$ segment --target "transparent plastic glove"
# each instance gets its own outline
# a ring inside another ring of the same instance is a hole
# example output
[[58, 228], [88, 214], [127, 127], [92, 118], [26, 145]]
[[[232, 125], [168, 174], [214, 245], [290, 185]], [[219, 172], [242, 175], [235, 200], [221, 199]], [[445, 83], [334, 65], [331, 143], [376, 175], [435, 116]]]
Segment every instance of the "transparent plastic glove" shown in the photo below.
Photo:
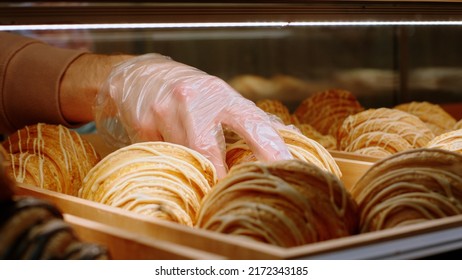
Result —
[[167, 57], [156, 54], [147, 54], [129, 60], [119, 65], [114, 69], [97, 97], [94, 110], [97, 129], [110, 143], [121, 146], [136, 142], [161, 140], [183, 145], [193, 149], [204, 155], [215, 165], [219, 178], [223, 177], [227, 171], [225, 160], [225, 142], [223, 132], [223, 127], [233, 130], [247, 142], [258, 159], [264, 161], [272, 161], [292, 158], [285, 144], [276, 131], [279, 124], [273, 121], [251, 101], [242, 97], [221, 79], [207, 74], [197, 69], [177, 62]]

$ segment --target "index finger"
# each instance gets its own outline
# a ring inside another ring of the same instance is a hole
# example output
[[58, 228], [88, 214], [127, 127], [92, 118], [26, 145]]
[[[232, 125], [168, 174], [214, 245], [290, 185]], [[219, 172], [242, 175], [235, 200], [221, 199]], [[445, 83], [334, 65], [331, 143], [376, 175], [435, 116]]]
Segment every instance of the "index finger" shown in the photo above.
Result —
[[244, 100], [239, 100], [239, 104], [231, 105], [223, 114], [221, 118], [222, 123], [229, 127], [242, 137], [253, 152], [258, 160], [269, 162], [273, 161], [291, 159], [293, 158], [289, 151], [287, 146], [284, 141], [278, 133], [276, 129], [277, 125], [272, 122], [267, 114], [249, 100], [242, 98]]

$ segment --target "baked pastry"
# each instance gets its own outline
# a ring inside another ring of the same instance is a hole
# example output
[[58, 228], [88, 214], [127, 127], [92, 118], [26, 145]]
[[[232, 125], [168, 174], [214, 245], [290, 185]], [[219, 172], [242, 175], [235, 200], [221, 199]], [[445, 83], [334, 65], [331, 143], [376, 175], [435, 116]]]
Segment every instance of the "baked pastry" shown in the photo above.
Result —
[[358, 149], [369, 147], [378, 146], [392, 153], [403, 151], [412, 148], [418, 148], [425, 147], [434, 136], [430, 129], [417, 117], [411, 114], [396, 109], [382, 108], [370, 109], [351, 116], [347, 117], [339, 128], [337, 138], [339, 150], [355, 152]]
[[[331, 155], [322, 145], [294, 130], [282, 129], [278, 131], [287, 145], [289, 150], [295, 159], [297, 159], [314, 164], [322, 169], [332, 173], [338, 177], [343, 176], [337, 164]], [[257, 161], [256, 157], [245, 142], [242, 139], [234, 143], [227, 145], [226, 154], [226, 161], [228, 168], [230, 168], [238, 164], [245, 162]]]
[[445, 150], [422, 148], [399, 153], [375, 163], [358, 181], [350, 190], [359, 207], [360, 219], [360, 232], [367, 232], [407, 225], [448, 216], [462, 214], [462, 155]]
[[83, 186], [78, 193], [79, 197], [132, 211], [137, 213], [192, 226], [203, 196], [207, 193], [216, 182], [216, 172], [212, 163], [203, 156], [191, 149], [175, 144], [164, 142], [144, 142], [130, 145], [115, 151], [104, 158], [88, 173], [83, 182]]
[[317, 131], [315, 128], [308, 124], [296, 124], [295, 127], [299, 129], [301, 133], [307, 137], [316, 141], [321, 144], [324, 148], [331, 150], [336, 150], [337, 148], [337, 140], [331, 135], [324, 135]]
[[3, 201], [7, 201], [13, 197], [13, 192], [12, 188], [13, 184], [10, 177], [5, 174], [3, 164], [4, 166], [4, 161], [2, 158], [0, 161], [0, 205]]
[[198, 216], [196, 227], [223, 233], [246, 237], [255, 240], [283, 247], [291, 247], [351, 235], [357, 231], [357, 206], [338, 178], [314, 165], [297, 160], [288, 160], [268, 164], [257, 162], [250, 162], [233, 167], [225, 178], [220, 181], [205, 198]]
[[239, 75], [226, 82], [229, 83], [228, 84], [245, 97], [252, 100], [269, 99], [275, 99], [278, 95], [278, 89], [274, 82], [264, 77], [257, 75], [248, 74], [246, 75]]
[[250, 74], [246, 74], [242, 75], [239, 75], [227, 81], [230, 86], [247, 98], [252, 100], [271, 99], [276, 99], [287, 102], [296, 102], [305, 96], [315, 86], [303, 80], [290, 75], [278, 74], [268, 78], [262, 76]]
[[458, 121], [457, 121], [454, 126], [453, 129], [454, 130], [462, 129], [462, 119]]
[[380, 157], [386, 157], [398, 152], [408, 150], [413, 148], [411, 144], [402, 137], [393, 133], [389, 133], [380, 131], [373, 131], [360, 134], [349, 143], [343, 150], [347, 152], [354, 152], [360, 154], [371, 156]]
[[268, 113], [274, 115], [280, 119], [284, 124], [288, 125], [292, 124], [292, 118], [288, 108], [284, 105], [281, 101], [273, 99], [263, 99], [258, 101], [257, 100], [256, 104], [259, 108]]
[[291, 124], [296, 125], [298, 125], [302, 123], [300, 122], [295, 114], [291, 114], [290, 118], [291, 122]]
[[457, 129], [459, 130], [455, 130], [448, 132], [444, 133], [436, 137], [430, 141], [427, 145], [428, 148], [438, 148], [456, 152], [461, 153], [462, 153], [462, 129]]
[[411, 102], [398, 105], [393, 108], [404, 111], [414, 115], [420, 118], [430, 129], [434, 134], [436, 136], [449, 131], [452, 130], [456, 122], [456, 120], [441, 107], [439, 105], [426, 102]]
[[100, 159], [100, 157], [89, 142], [81, 138], [79, 134], [61, 125], [54, 125], [39, 123], [39, 124], [27, 126], [10, 135], [2, 144], [5, 149], [9, 154], [6, 165], [6, 172], [19, 183], [24, 183], [71, 195], [76, 195], [86, 174]]
[[32, 197], [15, 197], [15, 198], [1, 203], [0, 206], [0, 244], [0, 259], [64, 259], [75, 260], [80, 259], [85, 260], [108, 259], [109, 257], [107, 250], [99, 245], [81, 242], [75, 234], [71, 227], [64, 221], [60, 212], [56, 207], [49, 203]]
[[325, 135], [328, 134], [336, 137], [338, 128], [347, 116], [355, 114], [364, 110], [353, 94], [349, 91], [337, 89], [332, 89], [325, 91], [316, 93], [305, 99], [297, 108], [294, 113], [301, 123], [307, 123], [313, 126], [316, 130]]
[[389, 152], [389, 151], [382, 147], [378, 146], [373, 146], [369, 147], [365, 147], [354, 151], [356, 152], [353, 153], [358, 154], [372, 157], [379, 158], [385, 158], [393, 154]]

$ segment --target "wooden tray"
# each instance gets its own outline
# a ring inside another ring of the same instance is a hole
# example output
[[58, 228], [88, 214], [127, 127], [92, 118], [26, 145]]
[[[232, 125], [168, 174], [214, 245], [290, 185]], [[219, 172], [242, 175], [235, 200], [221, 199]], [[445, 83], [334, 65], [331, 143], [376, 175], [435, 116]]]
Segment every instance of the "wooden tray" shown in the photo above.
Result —
[[[19, 195], [30, 195], [51, 201], [57, 205], [66, 215], [68, 221], [76, 225], [79, 233], [84, 235], [88, 240], [97, 242], [108, 246], [114, 253], [114, 258], [218, 258], [222, 256], [232, 259], [288, 259], [311, 258], [355, 258], [382, 258], [394, 256], [403, 251], [403, 245], [399, 243], [392, 243], [405, 238], [416, 238], [421, 240], [423, 235], [428, 237], [420, 246], [435, 246], [439, 244], [457, 241], [462, 243], [462, 215], [421, 223], [400, 228], [362, 234], [291, 248], [284, 248], [257, 242], [243, 238], [189, 227], [174, 223], [144, 216], [121, 209], [63, 194], [37, 188], [32, 186], [20, 185], [16, 190]], [[354, 252], [363, 248], [377, 248], [377, 250], [366, 250], [367, 254], [345, 255], [345, 252]], [[455, 229], [461, 231], [454, 240], [454, 233], [441, 237], [442, 232]], [[143, 248], [148, 249], [147, 253], [140, 255], [138, 251]], [[120, 234], [111, 234], [116, 229], [120, 230]], [[80, 221], [77, 217], [85, 219], [85, 223]], [[128, 253], [123, 253], [125, 245]], [[383, 244], [399, 244], [389, 246]], [[201, 253], [203, 250], [211, 254]]]
[[[413, 252], [422, 247], [435, 246], [441, 243], [460, 241], [462, 248], [462, 216], [441, 219], [396, 229], [358, 235], [290, 248], [283, 248], [235, 236], [227, 235], [190, 227], [133, 213], [125, 210], [67, 195], [42, 189], [33, 186], [19, 185], [16, 191], [20, 195], [30, 195], [54, 202], [65, 214], [66, 220], [71, 223], [85, 240], [96, 242], [107, 246], [112, 252], [115, 259], [149, 259], [156, 258], [177, 259], [215, 259], [219, 258], [242, 259], [288, 259], [311, 258], [374, 258], [399, 257], [404, 247], [401, 240], [410, 240], [426, 236], [425, 242], [409, 242], [405, 244], [421, 244], [417, 246], [411, 245]], [[351, 188], [354, 184], [378, 159], [348, 153], [333, 151], [332, 153], [343, 174], [342, 180], [347, 188]], [[103, 157], [114, 150], [106, 146], [97, 135], [84, 135], [86, 139], [90, 140]], [[460, 228], [459, 239], [443, 234]]]
[[72, 226], [79, 238], [83, 241], [99, 244], [104, 246], [109, 250], [111, 258], [116, 259], [128, 260], [137, 259], [224, 259], [224, 257], [211, 253], [173, 243], [168, 241], [155, 239], [145, 235], [141, 235], [133, 231], [129, 231], [121, 228], [90, 220], [68, 214], [64, 214], [65, 221]]

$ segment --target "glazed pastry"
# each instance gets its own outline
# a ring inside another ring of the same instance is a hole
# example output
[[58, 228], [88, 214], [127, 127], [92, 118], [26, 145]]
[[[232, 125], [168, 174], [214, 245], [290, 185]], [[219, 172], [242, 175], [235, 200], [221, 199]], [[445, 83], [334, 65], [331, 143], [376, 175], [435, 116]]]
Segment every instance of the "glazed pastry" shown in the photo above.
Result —
[[217, 181], [215, 168], [210, 161], [200, 154], [191, 149], [175, 144], [164, 142], [145, 142], [135, 144], [119, 149], [107, 156], [92, 168], [84, 180], [82, 188], [78, 192], [79, 197], [132, 211], [137, 213], [192, 226], [203, 197]]
[[429, 128], [434, 134], [436, 136], [452, 130], [455, 125], [456, 120], [437, 104], [432, 104], [428, 102], [409, 102], [411, 103], [406, 103], [395, 106], [394, 108], [407, 112], [416, 116], [420, 118]]
[[427, 145], [428, 148], [438, 148], [447, 150], [455, 152], [462, 153], [462, 129], [458, 129], [460, 130], [454, 130], [440, 135], [431, 140]]
[[324, 135], [328, 134], [336, 137], [338, 128], [347, 116], [355, 114], [364, 110], [353, 94], [350, 91], [335, 89], [325, 91], [316, 93], [306, 99], [299, 105], [294, 113], [300, 122], [309, 124], [322, 134]]
[[389, 152], [389, 151], [381, 147], [377, 146], [373, 146], [369, 147], [365, 147], [354, 151], [356, 152], [353, 153], [358, 154], [372, 157], [379, 158], [385, 158], [393, 154]]
[[367, 171], [351, 189], [351, 194], [359, 206], [360, 220], [360, 232], [367, 232], [407, 225], [454, 215], [462, 214], [462, 155], [452, 152], [439, 149], [430, 149], [424, 148], [411, 150], [399, 153], [378, 162]]
[[[322, 169], [332, 173], [338, 177], [343, 176], [338, 166], [333, 158], [327, 150], [319, 143], [293, 130], [279, 130], [279, 131], [293, 157], [300, 160], [311, 163]], [[255, 161], [257, 160], [252, 152], [244, 140], [240, 140], [227, 146], [226, 153], [226, 162], [229, 168], [241, 163]]]
[[408, 150], [413, 148], [404, 138], [392, 133], [390, 133], [379, 131], [374, 131], [361, 134], [356, 138], [352, 139], [351, 143], [342, 150], [349, 152], [353, 152], [364, 155], [386, 157], [398, 152]]
[[67, 223], [63, 221], [60, 211], [52, 205], [42, 200], [30, 197], [17, 197], [0, 204], [0, 237], [0, 259], [64, 259], [75, 260], [80, 259], [85, 260], [108, 259], [108, 253], [106, 249], [98, 245], [81, 242]]
[[357, 149], [374, 146], [379, 146], [391, 152], [398, 152], [406, 150], [410, 148], [418, 148], [425, 147], [434, 136], [430, 129], [417, 117], [411, 114], [395, 109], [379, 108], [377, 109], [370, 109], [348, 117], [344, 121], [338, 131], [337, 139], [339, 150], [348, 150], [353, 152]]
[[273, 99], [263, 99], [258, 101], [257, 100], [256, 104], [259, 108], [268, 113], [274, 115], [279, 118], [282, 122], [283, 123], [287, 125], [292, 124], [292, 118], [290, 114], [289, 109], [281, 102], [277, 100]]
[[316, 130], [315, 128], [308, 124], [296, 124], [295, 127], [299, 129], [301, 133], [307, 137], [316, 141], [321, 144], [324, 148], [331, 150], [336, 150], [337, 148], [337, 142], [335, 138], [331, 135], [323, 135]]
[[89, 142], [81, 138], [78, 133], [60, 125], [52, 125], [40, 123], [36, 125], [27, 126], [11, 135], [4, 141], [2, 145], [9, 154], [6, 166], [6, 172], [19, 183], [24, 183], [66, 194], [75, 195], [88, 171], [101, 159]]
[[199, 213], [196, 226], [205, 229], [222, 233], [240, 236], [283, 247], [292, 247], [355, 234], [357, 227], [357, 206], [338, 178], [330, 173], [324, 171], [314, 165], [297, 160], [288, 160], [268, 164], [257, 162], [246, 163], [233, 167], [225, 178], [219, 182], [205, 198]]

